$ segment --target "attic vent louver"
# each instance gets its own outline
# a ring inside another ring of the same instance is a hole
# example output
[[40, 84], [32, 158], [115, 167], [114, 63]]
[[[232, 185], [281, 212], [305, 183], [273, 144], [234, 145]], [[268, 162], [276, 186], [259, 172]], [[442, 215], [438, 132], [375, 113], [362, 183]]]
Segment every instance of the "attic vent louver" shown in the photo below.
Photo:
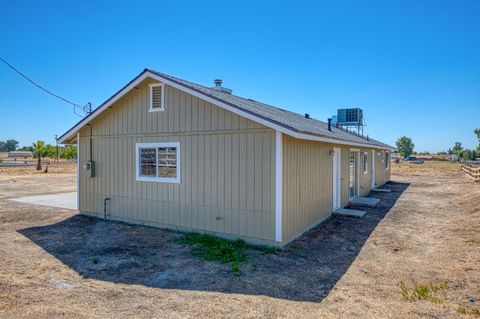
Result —
[[161, 83], [150, 84], [150, 111], [163, 111], [164, 109], [164, 85], [165, 84]]

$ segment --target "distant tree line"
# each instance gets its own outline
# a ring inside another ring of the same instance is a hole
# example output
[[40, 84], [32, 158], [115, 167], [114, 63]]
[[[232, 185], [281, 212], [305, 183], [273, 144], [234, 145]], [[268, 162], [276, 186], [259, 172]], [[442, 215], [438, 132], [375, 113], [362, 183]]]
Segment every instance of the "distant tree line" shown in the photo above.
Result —
[[[474, 160], [480, 157], [480, 128], [476, 128], [473, 132], [477, 137], [478, 141], [478, 145], [476, 149], [464, 149], [460, 142], [455, 142], [453, 147], [444, 152], [439, 152], [435, 154], [439, 155], [447, 155], [445, 154], [453, 155], [457, 155], [460, 160]], [[417, 154], [414, 150], [414, 144], [411, 138], [403, 136], [398, 139], [396, 143], [397, 149], [400, 154], [403, 158], [407, 158], [413, 154]], [[420, 154], [430, 155], [431, 154], [427, 151]]]
[[17, 149], [19, 142], [13, 139], [9, 139], [11, 140], [4, 141], [0, 141], [0, 152], [7, 152], [14, 151]]
[[[24, 147], [20, 150], [31, 151], [33, 152], [34, 157], [38, 157], [39, 153], [42, 158], [56, 158], [57, 153], [57, 149], [55, 145], [47, 144], [43, 141], [38, 141], [29, 147]], [[72, 159], [77, 157], [77, 146], [73, 145], [68, 145], [64, 146], [58, 146], [58, 157], [64, 159]]]
[[[34, 157], [38, 157], [38, 153], [43, 158], [56, 158], [57, 150], [56, 145], [47, 144], [43, 141], [38, 141], [31, 146], [25, 146], [18, 148], [19, 142], [13, 139], [10, 139], [6, 141], [0, 141], [0, 152], [23, 151], [30, 151], [34, 153]], [[77, 157], [77, 147], [74, 145], [69, 145], [65, 146], [58, 146], [58, 157], [64, 159], [69, 159]]]

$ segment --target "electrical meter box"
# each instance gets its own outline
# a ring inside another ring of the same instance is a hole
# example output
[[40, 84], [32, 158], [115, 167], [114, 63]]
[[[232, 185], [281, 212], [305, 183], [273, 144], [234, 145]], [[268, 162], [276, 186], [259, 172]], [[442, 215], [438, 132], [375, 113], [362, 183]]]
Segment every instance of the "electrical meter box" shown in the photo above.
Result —
[[85, 174], [89, 177], [94, 177], [95, 175], [95, 162], [93, 161], [88, 161], [84, 163], [83, 167]]

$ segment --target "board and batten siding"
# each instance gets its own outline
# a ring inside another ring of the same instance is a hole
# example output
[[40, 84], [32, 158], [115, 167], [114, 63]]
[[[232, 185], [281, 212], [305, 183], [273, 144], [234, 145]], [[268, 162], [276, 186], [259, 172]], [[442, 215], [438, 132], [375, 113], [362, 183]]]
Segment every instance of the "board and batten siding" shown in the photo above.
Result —
[[[372, 148], [360, 148], [314, 141], [302, 140], [283, 135], [283, 198], [282, 219], [283, 225], [282, 229], [283, 237], [282, 244], [288, 243], [309, 229], [320, 223], [331, 215], [333, 206], [333, 162], [329, 152], [338, 147], [341, 152], [341, 207], [349, 205], [349, 154], [352, 149], [360, 151], [358, 166], [359, 170], [360, 196], [366, 196], [371, 190]], [[384, 166], [377, 154], [376, 163], [376, 176], [383, 177], [376, 182], [380, 186], [389, 180], [389, 173], [381, 170]], [[363, 155], [366, 151], [368, 155], [368, 171], [366, 175], [363, 171]]]
[[[165, 112], [149, 112], [149, 84], [154, 80], [146, 80], [114, 104], [91, 123], [80, 131], [81, 163], [90, 160], [95, 161], [95, 177], [91, 178], [80, 171], [80, 212], [88, 214], [103, 216], [104, 198], [111, 198], [107, 203], [107, 218], [176, 229], [203, 231], [225, 236], [269, 243], [275, 242], [275, 131], [262, 125], [244, 118], [169, 86], [165, 85]], [[136, 181], [136, 163], [135, 144], [180, 141], [180, 184]]]
[[333, 187], [332, 183], [333, 165], [329, 152], [332, 148], [332, 144], [298, 139], [283, 135], [283, 193], [282, 224], [283, 243], [290, 241], [331, 214], [333, 201], [332, 191]]
[[375, 162], [376, 166], [375, 173], [375, 185], [378, 187], [384, 184], [389, 181], [390, 181], [390, 171], [391, 163], [389, 163], [389, 167], [390, 168], [386, 169], [385, 157], [386, 151], [384, 150], [376, 150], [376, 155]]

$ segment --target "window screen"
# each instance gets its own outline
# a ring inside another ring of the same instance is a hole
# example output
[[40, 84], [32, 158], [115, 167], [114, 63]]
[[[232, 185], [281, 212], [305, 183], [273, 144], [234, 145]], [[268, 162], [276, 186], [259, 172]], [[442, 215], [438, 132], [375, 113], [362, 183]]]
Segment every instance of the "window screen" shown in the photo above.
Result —
[[158, 177], [171, 178], [176, 178], [177, 172], [176, 173], [177, 165], [177, 147], [162, 147], [158, 149]]
[[180, 142], [170, 142], [166, 143], [136, 143], [137, 152], [137, 156], [136, 160], [137, 164], [137, 180], [142, 181], [149, 181], [168, 182], [179, 183], [180, 181], [179, 175], [180, 169], [179, 165]]
[[140, 151], [140, 174], [141, 176], [145, 176], [156, 177], [156, 152], [155, 148], [141, 148]]

